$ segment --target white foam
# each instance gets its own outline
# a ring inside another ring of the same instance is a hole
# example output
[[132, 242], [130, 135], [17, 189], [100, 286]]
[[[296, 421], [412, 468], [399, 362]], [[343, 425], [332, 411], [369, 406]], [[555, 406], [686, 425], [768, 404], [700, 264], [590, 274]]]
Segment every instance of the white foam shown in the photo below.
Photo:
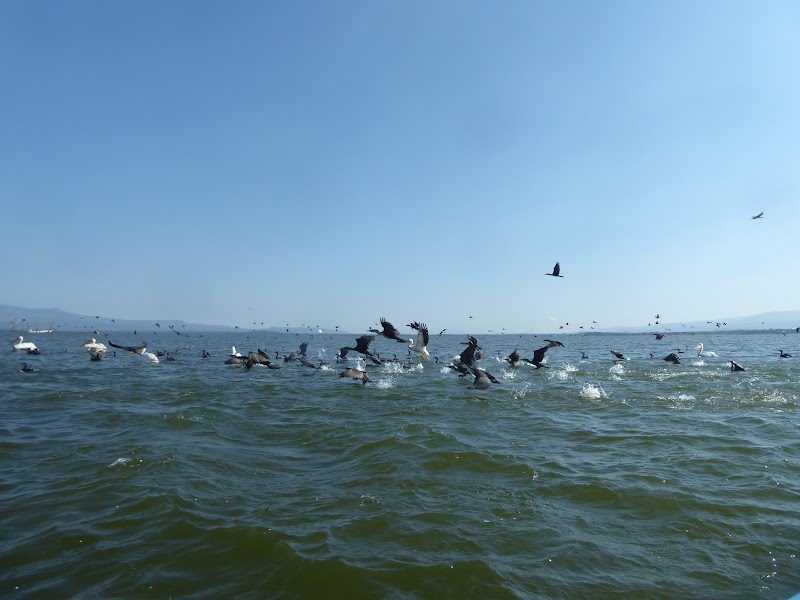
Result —
[[584, 384], [584, 385], [580, 393], [580, 396], [585, 399], [595, 400], [602, 399], [606, 399], [609, 397], [606, 393], [601, 387], [590, 384]]

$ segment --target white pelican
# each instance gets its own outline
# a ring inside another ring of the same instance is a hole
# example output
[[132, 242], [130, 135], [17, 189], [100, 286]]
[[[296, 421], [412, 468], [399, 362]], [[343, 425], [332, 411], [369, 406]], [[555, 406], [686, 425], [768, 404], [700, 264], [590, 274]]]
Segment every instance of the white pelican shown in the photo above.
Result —
[[427, 326], [423, 323], [419, 323], [415, 321], [407, 325], [418, 332], [416, 343], [412, 339], [406, 340], [409, 346], [409, 350], [419, 353], [422, 358], [429, 356], [429, 352], [427, 349], [427, 345], [429, 341], [429, 332]]
[[93, 338], [82, 344], [91, 354], [93, 350], [96, 352], [102, 351], [105, 352], [108, 348], [103, 344], [97, 342], [95, 338]]
[[27, 352], [34, 351], [37, 349], [34, 343], [30, 342], [23, 342], [23, 336], [19, 336], [19, 337], [11, 341], [11, 343], [13, 346], [13, 351], [22, 351]]
[[718, 357], [718, 354], [712, 351], [705, 351], [702, 342], [693, 348], [698, 350], [698, 357]]

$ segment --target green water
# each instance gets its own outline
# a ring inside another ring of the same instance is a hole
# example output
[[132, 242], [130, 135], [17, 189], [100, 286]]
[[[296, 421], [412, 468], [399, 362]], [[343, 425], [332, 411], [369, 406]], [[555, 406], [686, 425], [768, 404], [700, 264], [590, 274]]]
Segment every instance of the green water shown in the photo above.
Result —
[[[30, 358], [7, 350], [0, 355], [0, 465], [0, 595], [11, 598], [579, 598], [786, 598], [800, 590], [800, 427], [800, 359], [778, 359], [778, 348], [800, 347], [800, 338], [767, 334], [676, 334], [658, 342], [644, 335], [564, 336], [565, 347], [548, 350], [547, 368], [511, 367], [501, 360], [516, 348], [527, 358], [543, 342], [533, 336], [483, 336], [481, 365], [502, 382], [479, 391], [444, 365], [463, 348], [464, 336], [433, 337], [430, 360], [408, 369], [395, 364], [367, 367], [374, 382], [366, 386], [337, 376], [355, 361], [337, 364], [333, 354], [355, 336], [255, 334], [194, 334], [189, 338], [155, 337], [149, 349], [169, 349], [177, 360], [151, 365], [121, 352], [98, 363], [89, 362], [78, 333], [31, 336], [43, 353]], [[330, 362], [327, 369], [310, 369], [292, 361], [278, 370], [224, 366], [230, 347], [288, 353], [309, 340], [309, 356]], [[405, 358], [404, 346], [380, 338], [372, 346], [385, 357]], [[720, 357], [699, 359], [691, 348], [700, 341]], [[680, 366], [659, 359], [675, 349], [684, 350]], [[614, 365], [610, 350], [622, 351], [631, 359]], [[119, 334], [114, 342], [133, 343], [143, 336]], [[20, 359], [34, 365], [35, 373], [18, 373]], [[731, 373], [728, 358], [746, 366], [747, 372]]]

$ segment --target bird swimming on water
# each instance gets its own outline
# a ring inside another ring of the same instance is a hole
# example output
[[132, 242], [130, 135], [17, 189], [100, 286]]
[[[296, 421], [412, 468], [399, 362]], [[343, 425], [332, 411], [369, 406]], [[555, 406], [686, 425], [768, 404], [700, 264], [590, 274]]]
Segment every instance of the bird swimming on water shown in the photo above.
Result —
[[731, 367], [731, 371], [745, 371], [745, 368], [740, 365], [734, 361], [730, 360]]
[[547, 273], [544, 275], [547, 275], [557, 277], [563, 277], [560, 273], [560, 263], [558, 262], [557, 261], [551, 273]]
[[23, 336], [20, 336], [11, 342], [14, 351], [33, 353], [37, 348], [33, 342], [23, 342]]
[[717, 353], [710, 351], [705, 351], [703, 343], [699, 343], [694, 349], [698, 350], [698, 357], [718, 357]]
[[19, 371], [25, 373], [31, 373], [35, 371], [35, 369], [34, 368], [29, 366], [26, 362], [21, 362], [21, 367]]
[[792, 355], [784, 352], [783, 350], [780, 350], [780, 357], [783, 358], [788, 358], [792, 357]]
[[348, 377], [355, 380], [360, 380], [364, 386], [365, 384], [371, 381], [368, 376], [367, 372], [354, 368], [349, 368], [339, 374], [340, 378]]

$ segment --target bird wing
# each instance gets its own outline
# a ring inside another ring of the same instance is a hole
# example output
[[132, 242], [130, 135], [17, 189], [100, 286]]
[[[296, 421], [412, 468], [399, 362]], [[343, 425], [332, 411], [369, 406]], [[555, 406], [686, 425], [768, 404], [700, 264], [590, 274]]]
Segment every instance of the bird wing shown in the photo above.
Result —
[[370, 344], [375, 338], [375, 336], [367, 335], [363, 335], [356, 339], [356, 352], [368, 354], [368, 348]]
[[473, 361], [476, 348], [475, 344], [469, 344], [467, 347], [459, 356], [461, 362], [468, 365], [471, 365]]
[[398, 339], [400, 338], [400, 331], [384, 318], [381, 316], [380, 322], [384, 329], [383, 334], [391, 338]]
[[429, 339], [429, 332], [427, 326], [423, 323], [419, 323], [415, 321], [408, 325], [410, 327], [418, 332], [417, 341], [417, 346], [427, 346]]
[[534, 351], [533, 363], [537, 366], [542, 362], [545, 356], [546, 351], [551, 347], [549, 343], [548, 345], [538, 349]]
[[131, 352], [135, 352], [136, 348], [130, 346], [126, 346], [120, 345], [115, 344], [109, 340], [109, 345], [112, 347], [124, 350]]

